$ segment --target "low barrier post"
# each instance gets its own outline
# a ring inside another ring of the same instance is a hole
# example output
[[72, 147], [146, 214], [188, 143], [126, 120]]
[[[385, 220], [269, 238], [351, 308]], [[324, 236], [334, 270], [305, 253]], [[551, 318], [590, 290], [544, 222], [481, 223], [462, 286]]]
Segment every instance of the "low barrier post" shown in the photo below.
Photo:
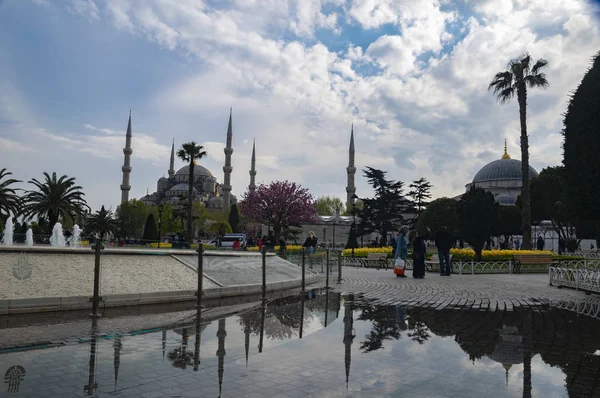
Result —
[[337, 283], [340, 284], [342, 279], [342, 252], [340, 249], [338, 257], [338, 279]]
[[262, 248], [262, 297], [263, 303], [266, 299], [266, 289], [267, 291], [266, 282], [266, 248], [264, 245]]
[[330, 259], [330, 249], [327, 249], [326, 256], [326, 288], [330, 287], [329, 286], [329, 269], [330, 263], [329, 265]]
[[200, 242], [197, 250], [198, 256], [198, 263], [197, 268], [198, 272], [197, 287], [197, 293], [196, 291], [197, 298], [197, 302], [196, 307], [198, 310], [202, 309], [203, 282], [203, 246]]
[[93, 293], [92, 302], [92, 312], [89, 317], [95, 318], [99, 318], [100, 314], [98, 313], [100, 296], [99, 295], [100, 274], [101, 258], [101, 250], [105, 249], [102, 243], [102, 239], [100, 238], [95, 240], [95, 244], [92, 248], [94, 251], [95, 256], [94, 273]]
[[305, 289], [305, 270], [306, 270], [305, 266], [305, 262], [306, 258], [305, 257], [305, 253], [306, 251], [304, 247], [301, 250], [301, 264], [302, 288], [302, 292], [303, 294], [306, 290]]

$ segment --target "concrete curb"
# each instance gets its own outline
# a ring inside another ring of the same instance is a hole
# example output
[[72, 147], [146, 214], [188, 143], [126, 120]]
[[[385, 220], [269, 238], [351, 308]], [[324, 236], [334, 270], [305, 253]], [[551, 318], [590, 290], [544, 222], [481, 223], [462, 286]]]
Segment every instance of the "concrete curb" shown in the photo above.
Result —
[[[81, 296], [74, 297], [49, 297], [25, 299], [14, 299], [0, 300], [0, 315], [77, 310], [91, 309], [91, 297]], [[105, 308], [120, 307], [183, 302], [196, 300], [196, 290], [187, 290], [185, 291], [177, 291], [110, 295], [102, 296], [100, 307]], [[204, 291], [203, 298], [210, 299], [260, 294], [262, 290], [262, 284], [250, 284], [206, 289]], [[267, 292], [272, 292], [300, 287], [300, 280], [294, 279], [267, 284]], [[306, 275], [306, 285], [316, 283], [318, 275]]]

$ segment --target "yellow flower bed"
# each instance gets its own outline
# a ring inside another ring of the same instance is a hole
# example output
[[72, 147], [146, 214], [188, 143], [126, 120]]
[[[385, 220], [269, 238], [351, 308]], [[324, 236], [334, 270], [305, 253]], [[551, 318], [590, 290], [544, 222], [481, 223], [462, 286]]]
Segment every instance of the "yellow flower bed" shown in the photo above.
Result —
[[[511, 259], [513, 255], [518, 254], [548, 254], [552, 255], [552, 251], [522, 250], [482, 250], [482, 261], [503, 261]], [[469, 248], [463, 249], [451, 249], [450, 252], [455, 260], [470, 260], [475, 258], [475, 254], [474, 250]]]
[[[366, 257], [370, 253], [386, 253], [390, 257], [392, 253], [392, 249], [391, 245], [386, 247], [372, 248], [354, 248], [354, 257]], [[351, 257], [352, 253], [352, 249], [343, 249], [343, 256]]]
[[[165, 248], [169, 249], [172, 248], [172, 243], [162, 242], [160, 242], [160, 248]], [[148, 247], [157, 248], [159, 247], [159, 243], [155, 242], [156, 243], [151, 243], [147, 245]]]
[[[300, 252], [302, 246], [298, 245], [287, 245], [286, 248], [287, 253], [291, 253]], [[255, 252], [259, 251], [257, 246], [251, 246], [253, 247], [248, 247], [248, 251], [252, 251]], [[280, 250], [280, 246], [279, 245], [274, 247], [275, 252]]]

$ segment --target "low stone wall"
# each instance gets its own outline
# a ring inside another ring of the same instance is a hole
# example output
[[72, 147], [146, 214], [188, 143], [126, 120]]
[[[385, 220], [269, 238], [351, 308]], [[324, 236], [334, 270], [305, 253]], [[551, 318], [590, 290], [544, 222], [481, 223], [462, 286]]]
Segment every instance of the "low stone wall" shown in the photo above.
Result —
[[[12, 253], [0, 252], [0, 299], [9, 299], [54, 297], [93, 296], [94, 257], [90, 250], [86, 255], [79, 255], [56, 253]], [[101, 280], [100, 291], [102, 295], [127, 294], [192, 290], [196, 288], [197, 274], [191, 269], [182, 265], [175, 259], [170, 256], [154, 256], [122, 255], [101, 255]], [[208, 280], [205, 288], [215, 287]]]

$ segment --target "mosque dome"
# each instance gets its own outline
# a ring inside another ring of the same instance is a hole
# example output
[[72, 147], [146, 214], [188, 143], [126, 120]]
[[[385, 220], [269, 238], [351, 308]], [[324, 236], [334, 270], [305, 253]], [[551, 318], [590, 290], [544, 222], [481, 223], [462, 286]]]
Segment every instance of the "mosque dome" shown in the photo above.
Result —
[[[212, 175], [210, 171], [201, 165], [195, 164], [194, 171], [194, 176], [207, 176], [212, 177]], [[176, 172], [176, 175], [181, 175], [188, 176], [189, 174], [189, 165], [185, 165]]]
[[167, 178], [163, 176], [164, 177], [159, 178], [159, 180], [157, 181], [162, 182], [167, 182], [168, 180]]
[[[170, 188], [169, 191], [184, 191], [187, 193], [189, 189], [189, 185], [186, 183], [179, 183]], [[194, 187], [193, 186], [193, 191], [197, 191], [198, 190]]]
[[[472, 182], [475, 183], [482, 183], [494, 181], [501, 181], [514, 180], [521, 181], [522, 177], [522, 162], [515, 159], [511, 159], [507, 152], [506, 143], [505, 144], [504, 153], [501, 159], [493, 161], [482, 168], [477, 172]], [[529, 166], [529, 178], [532, 179], [538, 176], [537, 172], [533, 167]]]
[[516, 199], [512, 196], [508, 194], [500, 194], [495, 197], [495, 201], [499, 204], [505, 206], [511, 206], [516, 204]]

